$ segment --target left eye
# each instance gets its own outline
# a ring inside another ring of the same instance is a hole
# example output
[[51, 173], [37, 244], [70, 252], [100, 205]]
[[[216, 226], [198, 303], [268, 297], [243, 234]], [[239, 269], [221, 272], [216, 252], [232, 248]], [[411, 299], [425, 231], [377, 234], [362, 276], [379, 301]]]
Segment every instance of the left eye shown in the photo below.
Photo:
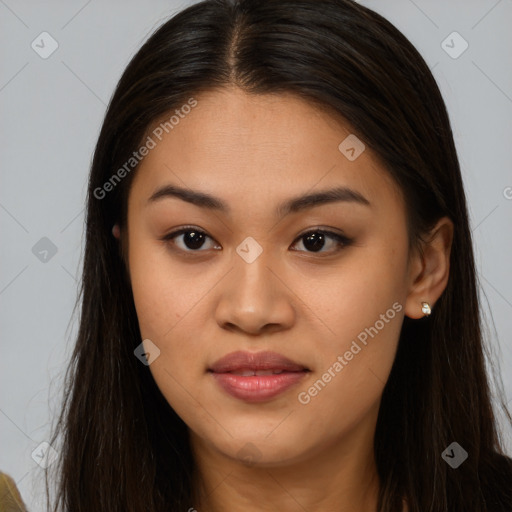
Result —
[[[205, 232], [197, 229], [189, 228], [183, 228], [179, 230], [169, 234], [162, 238], [165, 240], [171, 240], [181, 249], [187, 252], [220, 248], [218, 245], [216, 247], [212, 238], [208, 236]], [[209, 246], [204, 247], [205, 242], [208, 238], [211, 242]]]
[[[303, 247], [305, 248], [307, 252], [327, 252], [339, 250], [344, 247], [350, 245], [351, 240], [345, 236], [337, 233], [321, 230], [313, 230], [303, 234], [296, 240], [296, 243], [301, 242]], [[326, 246], [327, 250], [323, 250]]]

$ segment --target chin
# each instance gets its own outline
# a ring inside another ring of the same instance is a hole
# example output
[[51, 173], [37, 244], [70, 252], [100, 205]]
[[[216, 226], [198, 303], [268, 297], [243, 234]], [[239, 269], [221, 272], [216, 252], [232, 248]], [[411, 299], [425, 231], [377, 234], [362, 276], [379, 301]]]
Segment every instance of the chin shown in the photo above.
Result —
[[[284, 465], [299, 460], [304, 451], [304, 443], [289, 436], [280, 436], [272, 434], [269, 438], [270, 429], [265, 429], [265, 433], [257, 434], [253, 431], [226, 437], [219, 442], [212, 440], [214, 446], [226, 456], [247, 466], [268, 467], [275, 467]], [[306, 433], [305, 431], [301, 437], [303, 441], [306, 437]], [[301, 448], [299, 453], [298, 447]]]

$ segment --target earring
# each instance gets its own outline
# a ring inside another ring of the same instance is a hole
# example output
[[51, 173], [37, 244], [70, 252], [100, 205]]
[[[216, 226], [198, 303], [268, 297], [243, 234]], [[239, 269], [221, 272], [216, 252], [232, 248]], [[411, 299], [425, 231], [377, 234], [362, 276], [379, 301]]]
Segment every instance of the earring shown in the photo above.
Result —
[[112, 229], [112, 233], [114, 237], [118, 239], [120, 235], [120, 229], [118, 224], [115, 224]]
[[431, 314], [431, 308], [429, 303], [427, 302], [422, 302], [422, 307], [421, 309], [423, 314], [427, 317]]

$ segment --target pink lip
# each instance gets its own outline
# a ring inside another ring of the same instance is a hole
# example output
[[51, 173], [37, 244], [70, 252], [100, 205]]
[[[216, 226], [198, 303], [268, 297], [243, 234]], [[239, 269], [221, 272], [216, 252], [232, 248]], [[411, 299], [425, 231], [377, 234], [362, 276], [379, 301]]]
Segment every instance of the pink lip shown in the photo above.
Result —
[[[297, 383], [310, 371], [306, 368], [275, 352], [262, 352], [254, 353], [239, 351], [227, 355], [216, 362], [209, 371], [223, 390], [234, 397], [249, 402], [261, 402], [272, 398], [282, 393]], [[245, 371], [281, 371], [282, 373], [270, 375], [258, 375], [246, 376], [233, 373]]]

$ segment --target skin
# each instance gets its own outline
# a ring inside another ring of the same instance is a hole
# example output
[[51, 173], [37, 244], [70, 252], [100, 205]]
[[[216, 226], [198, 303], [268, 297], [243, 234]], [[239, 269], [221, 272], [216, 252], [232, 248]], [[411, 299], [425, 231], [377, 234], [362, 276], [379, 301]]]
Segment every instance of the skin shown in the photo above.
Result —
[[[352, 132], [347, 124], [292, 95], [249, 95], [234, 87], [196, 95], [199, 104], [142, 160], [129, 192], [127, 227], [115, 233], [123, 242], [142, 338], [151, 340], [161, 351], [149, 368], [163, 395], [188, 426], [197, 466], [195, 500], [190, 506], [200, 511], [255, 510], [375, 512], [379, 485], [373, 454], [373, 440], [381, 395], [393, 362], [404, 315], [421, 319], [421, 302], [428, 301], [432, 308], [447, 284], [453, 225], [447, 218], [439, 220], [423, 253], [409, 251], [404, 201], [400, 190], [369, 147], [355, 161], [349, 161], [337, 147]], [[299, 385], [264, 403], [249, 403], [233, 398], [220, 389], [206, 369], [219, 358], [235, 350], [276, 351], [312, 370]], [[363, 330], [374, 325], [395, 303], [402, 307], [307, 405], [300, 402], [297, 394], [308, 389], [347, 351]], [[276, 206], [292, 197], [344, 185], [366, 197], [371, 206], [340, 200], [277, 217]], [[205, 208], [172, 196], [148, 203], [151, 194], [167, 183], [220, 197], [229, 207], [229, 214]], [[343, 233], [354, 242], [341, 247], [329, 236], [320, 252], [314, 252], [300, 236], [316, 228]], [[164, 242], [161, 237], [190, 224], [208, 235], [201, 250], [188, 248], [182, 235]], [[248, 264], [235, 250], [248, 235], [263, 248], [259, 258]]]

